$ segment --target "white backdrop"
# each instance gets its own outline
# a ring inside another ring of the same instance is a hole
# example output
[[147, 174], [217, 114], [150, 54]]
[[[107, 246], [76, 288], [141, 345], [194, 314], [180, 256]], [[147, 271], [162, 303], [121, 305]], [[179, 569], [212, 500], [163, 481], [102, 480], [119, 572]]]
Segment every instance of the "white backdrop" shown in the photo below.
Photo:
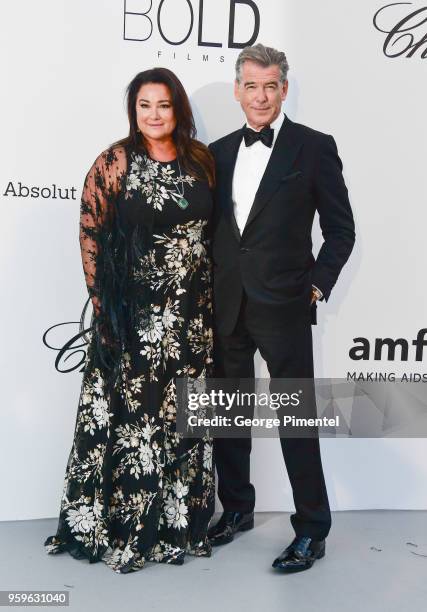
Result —
[[[57, 516], [65, 468], [72, 441], [81, 377], [78, 369], [64, 374], [54, 369], [57, 352], [44, 345], [41, 337], [49, 327], [68, 322], [48, 333], [48, 343], [59, 348], [78, 331], [77, 321], [86, 296], [78, 243], [79, 196], [84, 176], [98, 153], [127, 132], [123, 89], [137, 72], [159, 64], [176, 71], [190, 95], [201, 140], [209, 142], [243, 125], [241, 110], [232, 95], [234, 65], [239, 49], [227, 47], [231, 0], [164, 0], [160, 17], [165, 37], [176, 41], [185, 37], [190, 24], [190, 4], [194, 12], [194, 29], [185, 44], [169, 45], [159, 34], [156, 15], [161, 0], [127, 0], [127, 11], [144, 15], [124, 15], [124, 0], [18, 0], [1, 6], [2, 162], [0, 167], [1, 227], [1, 347], [0, 521]], [[245, 42], [254, 30], [254, 4], [261, 14], [258, 41], [285, 50], [290, 63], [290, 93], [283, 110], [294, 120], [334, 135], [339, 146], [357, 225], [357, 244], [328, 303], [318, 306], [319, 324], [314, 330], [316, 376], [345, 378], [348, 372], [424, 373], [426, 361], [417, 361], [410, 347], [409, 360], [389, 359], [354, 361], [348, 355], [356, 337], [407, 339], [409, 343], [427, 323], [424, 234], [427, 226], [424, 151], [427, 134], [424, 47], [391, 59], [382, 50], [387, 34], [374, 27], [373, 16], [387, 0], [256, 0], [245, 2], [235, 3], [235, 40]], [[341, 440], [321, 440], [324, 466], [332, 509], [395, 508], [427, 509], [426, 440]], [[291, 510], [293, 503], [277, 440], [254, 440], [253, 478], [257, 491], [257, 510]], [[415, 43], [426, 33], [427, 4], [413, 2], [385, 9], [378, 17], [380, 29], [388, 29], [419, 8], [426, 10], [410, 22]], [[200, 6], [203, 5], [202, 41], [222, 43], [222, 48], [198, 45]], [[386, 51], [401, 52], [411, 41], [408, 35]], [[60, 370], [78, 364], [78, 354], [60, 362]], [[151, 18], [154, 32], [146, 41], [125, 40], [149, 36]], [[24, 189], [45, 188], [36, 198]], [[267, 377], [266, 365], [258, 360], [258, 372]], [[321, 241], [316, 227], [316, 245]]]

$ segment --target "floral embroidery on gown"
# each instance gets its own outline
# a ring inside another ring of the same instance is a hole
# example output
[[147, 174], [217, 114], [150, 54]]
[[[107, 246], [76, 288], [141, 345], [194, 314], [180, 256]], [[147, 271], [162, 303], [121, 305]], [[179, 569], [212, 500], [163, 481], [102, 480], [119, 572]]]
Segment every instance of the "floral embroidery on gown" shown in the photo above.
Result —
[[45, 541], [47, 552], [53, 554], [67, 551], [77, 558], [87, 558], [92, 562], [102, 560], [117, 573], [137, 571], [148, 561], [181, 564], [185, 553], [210, 556], [207, 529], [214, 510], [214, 484], [211, 438], [185, 439], [176, 432], [176, 377], [206, 378], [211, 374], [212, 354], [212, 298], [209, 235], [212, 200], [207, 181], [197, 180], [183, 171], [176, 161], [166, 163], [154, 161], [145, 155], [116, 146], [101, 154], [87, 175], [82, 196], [80, 234], [84, 269], [89, 295], [100, 302], [89, 342], [72, 447], [67, 465], [57, 533]]

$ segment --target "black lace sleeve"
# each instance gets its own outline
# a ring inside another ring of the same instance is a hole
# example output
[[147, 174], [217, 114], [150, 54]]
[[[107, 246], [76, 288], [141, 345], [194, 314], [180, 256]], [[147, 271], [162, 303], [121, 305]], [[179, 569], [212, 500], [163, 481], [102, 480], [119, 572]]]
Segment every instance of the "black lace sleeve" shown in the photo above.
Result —
[[102, 252], [105, 241], [105, 237], [112, 228], [115, 203], [124, 176], [126, 172], [126, 155], [123, 148], [118, 147], [103, 152], [96, 160], [86, 176], [83, 189], [80, 212], [80, 243], [83, 267], [88, 290], [96, 316], [100, 313], [101, 305], [103, 278], [101, 264], [104, 253]]
[[[118, 284], [125, 274], [117, 268], [117, 258], [114, 252], [117, 232], [116, 213], [116, 204], [118, 195], [121, 190], [127, 167], [127, 158], [125, 150], [121, 147], [115, 147], [104, 152], [96, 159], [85, 179], [81, 201], [80, 216], [80, 242], [83, 268], [90, 299], [93, 306], [92, 331], [95, 335], [91, 346], [92, 356], [100, 365], [111, 371], [116, 371], [121, 342], [119, 326], [117, 320], [118, 302], [120, 298], [120, 290]], [[84, 321], [87, 303], [81, 317], [81, 329]]]

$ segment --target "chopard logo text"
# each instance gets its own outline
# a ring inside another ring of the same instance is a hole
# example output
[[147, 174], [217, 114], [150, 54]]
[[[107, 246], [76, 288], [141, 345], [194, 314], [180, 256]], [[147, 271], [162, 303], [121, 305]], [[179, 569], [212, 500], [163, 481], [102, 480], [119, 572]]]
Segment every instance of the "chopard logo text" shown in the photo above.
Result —
[[383, 47], [384, 55], [389, 58], [395, 58], [400, 57], [411, 58], [416, 56], [422, 59], [427, 59], [427, 6], [415, 9], [412, 2], [399, 2], [386, 5], [379, 9], [375, 14], [373, 19], [373, 23], [376, 29], [386, 35]]

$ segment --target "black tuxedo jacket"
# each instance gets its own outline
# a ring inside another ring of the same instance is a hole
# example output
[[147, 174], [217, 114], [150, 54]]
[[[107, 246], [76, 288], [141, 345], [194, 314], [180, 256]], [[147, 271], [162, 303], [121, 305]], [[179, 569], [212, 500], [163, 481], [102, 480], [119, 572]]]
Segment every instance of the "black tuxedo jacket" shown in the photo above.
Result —
[[[234, 215], [232, 196], [232, 182], [237, 155], [243, 136], [242, 128], [214, 142], [209, 147], [215, 159], [217, 176], [213, 230], [214, 296], [216, 323], [219, 333], [226, 335], [231, 333], [236, 323], [244, 289], [251, 302], [258, 303], [274, 325], [276, 316], [296, 316], [310, 312], [311, 284], [319, 288], [327, 300], [342, 268], [351, 253], [355, 240], [354, 221], [342, 172], [342, 164], [333, 138], [291, 121], [286, 116], [255, 198], [245, 227], [241, 236]], [[313, 256], [311, 235], [314, 215], [317, 209], [324, 240], [316, 261]], [[311, 320], [315, 323], [315, 308], [311, 308]]]

